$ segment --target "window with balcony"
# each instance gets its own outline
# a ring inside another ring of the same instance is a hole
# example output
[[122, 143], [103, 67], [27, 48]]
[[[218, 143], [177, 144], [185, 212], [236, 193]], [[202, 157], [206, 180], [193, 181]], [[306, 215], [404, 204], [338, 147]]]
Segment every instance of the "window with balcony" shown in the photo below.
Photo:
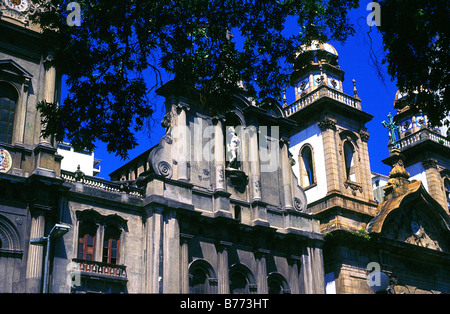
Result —
[[95, 256], [95, 250], [96, 228], [95, 224], [87, 222], [83, 222], [80, 227], [78, 239], [78, 247], [77, 258], [89, 261], [93, 261]]
[[103, 256], [102, 261], [105, 263], [114, 264], [118, 264], [119, 254], [120, 231], [114, 228], [108, 227], [107, 226], [104, 237], [103, 250]]

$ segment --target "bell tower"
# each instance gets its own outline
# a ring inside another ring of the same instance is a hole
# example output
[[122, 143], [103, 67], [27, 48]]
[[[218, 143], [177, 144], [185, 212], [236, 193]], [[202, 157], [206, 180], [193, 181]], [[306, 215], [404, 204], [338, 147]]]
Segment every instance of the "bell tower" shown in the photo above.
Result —
[[389, 144], [389, 157], [382, 162], [390, 164], [390, 159], [393, 155], [393, 149], [396, 148], [405, 156], [405, 169], [410, 175], [412, 180], [420, 180], [430, 195], [450, 214], [450, 132], [445, 126], [441, 127], [431, 127], [426, 113], [416, 109], [411, 105], [416, 99], [417, 92], [403, 93], [398, 91], [395, 96], [394, 107], [396, 110], [396, 115], [392, 118], [398, 129], [397, 138], [391, 138]]
[[294, 71], [291, 77], [291, 84], [295, 89], [296, 100], [291, 104], [284, 104], [285, 115], [296, 121], [297, 125], [290, 135], [290, 152], [295, 162], [293, 170], [298, 179], [298, 184], [304, 189], [308, 202], [307, 211], [320, 221], [320, 230], [325, 239], [323, 254], [325, 271], [326, 293], [354, 293], [368, 288], [365, 281], [354, 281], [354, 276], [364, 276], [367, 258], [358, 247], [362, 239], [366, 239], [366, 226], [377, 215], [377, 204], [374, 199], [368, 150], [369, 133], [364, 125], [374, 117], [362, 110], [361, 101], [357, 93], [355, 80], [353, 95], [349, 95], [343, 92], [344, 71], [339, 67], [337, 50], [331, 44], [314, 41], [310, 45], [301, 47], [294, 63]]
[[321, 232], [326, 233], [335, 230], [357, 231], [362, 229], [375, 213], [376, 205], [371, 184], [371, 174], [367, 144], [369, 137], [365, 124], [371, 120], [372, 116], [362, 110], [360, 100], [353, 80], [354, 90], [352, 95], [345, 94], [343, 90], [344, 72], [338, 64], [338, 53], [331, 44], [312, 41], [311, 45], [301, 47], [294, 63], [294, 71], [291, 77], [291, 84], [295, 89], [295, 101], [291, 104], [285, 104], [284, 109], [287, 116], [297, 122], [298, 127], [290, 135], [290, 151], [295, 161], [293, 169], [298, 179], [298, 183], [305, 191], [308, 201], [308, 210], [321, 220]]

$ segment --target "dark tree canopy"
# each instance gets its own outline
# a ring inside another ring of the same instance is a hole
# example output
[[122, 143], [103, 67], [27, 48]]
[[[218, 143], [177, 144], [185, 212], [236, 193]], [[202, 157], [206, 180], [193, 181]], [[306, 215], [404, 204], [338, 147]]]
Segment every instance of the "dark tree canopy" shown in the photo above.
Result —
[[[191, 89], [206, 107], [218, 112], [224, 112], [230, 104], [228, 100], [231, 94], [244, 93], [258, 101], [268, 97], [279, 98], [283, 87], [288, 83], [289, 69], [297, 48], [313, 38], [324, 40], [344, 40], [354, 32], [347, 18], [348, 10], [358, 5], [358, 1], [336, 0], [319, 1], [313, 0], [246, 1], [230, 0], [165, 0], [161, 1], [147, 0], [79, 0], [82, 18], [80, 27], [69, 27], [66, 22], [68, 0], [40, 0], [42, 9], [35, 19], [41, 24], [48, 47], [54, 53], [53, 61], [58, 70], [67, 77], [68, 96], [59, 105], [42, 102], [38, 105], [46, 127], [43, 135], [56, 135], [57, 140], [68, 139], [74, 147], [91, 149], [95, 148], [93, 143], [98, 140], [108, 143], [107, 150], [123, 157], [136, 145], [135, 131], [142, 129], [144, 120], [151, 117], [154, 109], [147, 96], [162, 84], [161, 73], [168, 73], [175, 79]], [[297, 21], [298, 30], [284, 29], [287, 20]]]
[[[226, 112], [229, 108], [231, 95], [241, 93], [253, 98], [257, 103], [268, 98], [281, 99], [283, 87], [288, 85], [296, 50], [303, 44], [309, 44], [314, 38], [322, 41], [337, 40], [343, 42], [355, 32], [348, 18], [348, 11], [359, 6], [359, 0], [253, 0], [164, 0], [160, 1], [148, 0], [77, 0], [81, 7], [81, 26], [67, 26], [66, 17], [71, 12], [66, 10], [69, 0], [39, 0], [42, 9], [35, 19], [41, 24], [46, 45], [53, 54], [53, 63], [58, 70], [67, 77], [68, 96], [59, 104], [38, 103], [45, 127], [44, 135], [55, 135], [57, 140], [67, 139], [76, 148], [95, 149], [94, 142], [99, 140], [107, 143], [107, 150], [123, 157], [138, 143], [133, 133], [142, 129], [146, 120], [151, 118], [155, 107], [149, 96], [164, 83], [162, 73], [166, 73], [198, 99], [201, 104], [215, 113]], [[382, 5], [382, 26], [380, 30], [389, 53], [386, 58], [391, 76], [409, 89], [416, 84], [433, 91], [446, 89], [442, 84], [448, 82], [448, 37], [443, 34], [445, 14], [435, 10], [449, 11], [437, 1], [417, 1], [383, 0]], [[420, 38], [416, 40], [406, 33], [411, 27], [406, 21], [411, 15], [415, 17], [413, 26], [419, 29], [412, 34], [420, 34]], [[429, 21], [427, 9], [437, 14], [441, 21]], [[406, 49], [398, 47], [405, 42], [411, 51], [411, 56], [400, 56]], [[433, 66], [433, 75], [428, 75], [422, 66]], [[402, 27], [397, 33], [395, 24], [398, 19]], [[434, 58], [426, 58], [438, 48]], [[401, 11], [395, 13], [390, 11], [392, 6]], [[411, 1], [417, 8], [409, 8]], [[414, 67], [404, 66], [412, 62]], [[427, 83], [420, 79], [427, 77]]]
[[381, 16], [381, 24], [378, 28], [382, 35], [384, 48], [386, 52], [383, 62], [387, 64], [388, 73], [397, 83], [401, 92], [406, 93], [418, 92], [412, 105], [419, 110], [426, 112], [433, 126], [438, 126], [443, 119], [449, 114], [450, 106], [449, 92], [448, 87], [450, 83], [449, 69], [450, 63], [450, 28], [448, 24], [450, 20], [450, 1], [436, 0], [380, 0]]

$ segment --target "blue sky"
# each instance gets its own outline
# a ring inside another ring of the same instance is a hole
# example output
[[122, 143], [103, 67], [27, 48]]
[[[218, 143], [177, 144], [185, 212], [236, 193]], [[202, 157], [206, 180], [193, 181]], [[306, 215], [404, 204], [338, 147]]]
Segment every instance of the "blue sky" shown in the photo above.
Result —
[[[375, 117], [366, 126], [370, 135], [368, 145], [372, 172], [388, 174], [391, 169], [380, 161], [388, 156], [388, 150], [387, 146], [388, 138], [387, 130], [382, 126], [381, 122], [386, 119], [389, 112], [394, 113], [393, 103], [397, 87], [387, 74], [385, 66], [381, 68], [382, 78], [377, 74], [377, 70], [371, 59], [371, 55], [377, 57], [380, 64], [383, 56], [381, 36], [374, 27], [369, 27], [366, 22], [366, 18], [369, 13], [366, 9], [367, 1], [361, 1], [361, 7], [350, 12], [350, 19], [355, 25], [356, 34], [348, 39], [343, 45], [337, 42], [329, 42], [337, 49], [339, 56], [339, 65], [345, 72], [345, 80], [343, 84], [343, 89], [346, 94], [353, 95], [353, 84], [351, 80], [355, 79], [359, 97], [362, 101], [362, 109]], [[164, 115], [163, 108], [163, 99], [158, 97], [158, 108], [154, 115], [155, 123], [151, 130], [146, 129], [137, 134], [139, 146], [129, 152], [129, 159], [125, 160], [108, 153], [104, 143], [96, 143], [95, 157], [102, 160], [100, 164], [102, 170], [98, 176], [108, 179], [111, 172], [156, 144], [164, 134], [164, 130], [159, 123]], [[286, 92], [289, 104], [294, 100], [294, 89], [290, 88]], [[372, 47], [369, 42], [369, 30], [372, 41]], [[63, 98], [65, 93], [63, 85]]]

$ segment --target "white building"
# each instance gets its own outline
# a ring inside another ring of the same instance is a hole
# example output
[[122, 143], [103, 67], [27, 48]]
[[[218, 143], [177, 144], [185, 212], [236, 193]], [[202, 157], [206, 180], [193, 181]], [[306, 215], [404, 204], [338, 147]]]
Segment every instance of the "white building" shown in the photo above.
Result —
[[94, 152], [90, 152], [86, 150], [80, 151], [75, 151], [73, 147], [71, 147], [69, 143], [58, 143], [57, 148], [57, 153], [64, 157], [61, 162], [61, 169], [66, 171], [75, 172], [79, 166], [81, 171], [86, 175], [91, 176], [95, 176], [99, 174], [101, 168], [98, 164], [102, 161], [94, 157]]

